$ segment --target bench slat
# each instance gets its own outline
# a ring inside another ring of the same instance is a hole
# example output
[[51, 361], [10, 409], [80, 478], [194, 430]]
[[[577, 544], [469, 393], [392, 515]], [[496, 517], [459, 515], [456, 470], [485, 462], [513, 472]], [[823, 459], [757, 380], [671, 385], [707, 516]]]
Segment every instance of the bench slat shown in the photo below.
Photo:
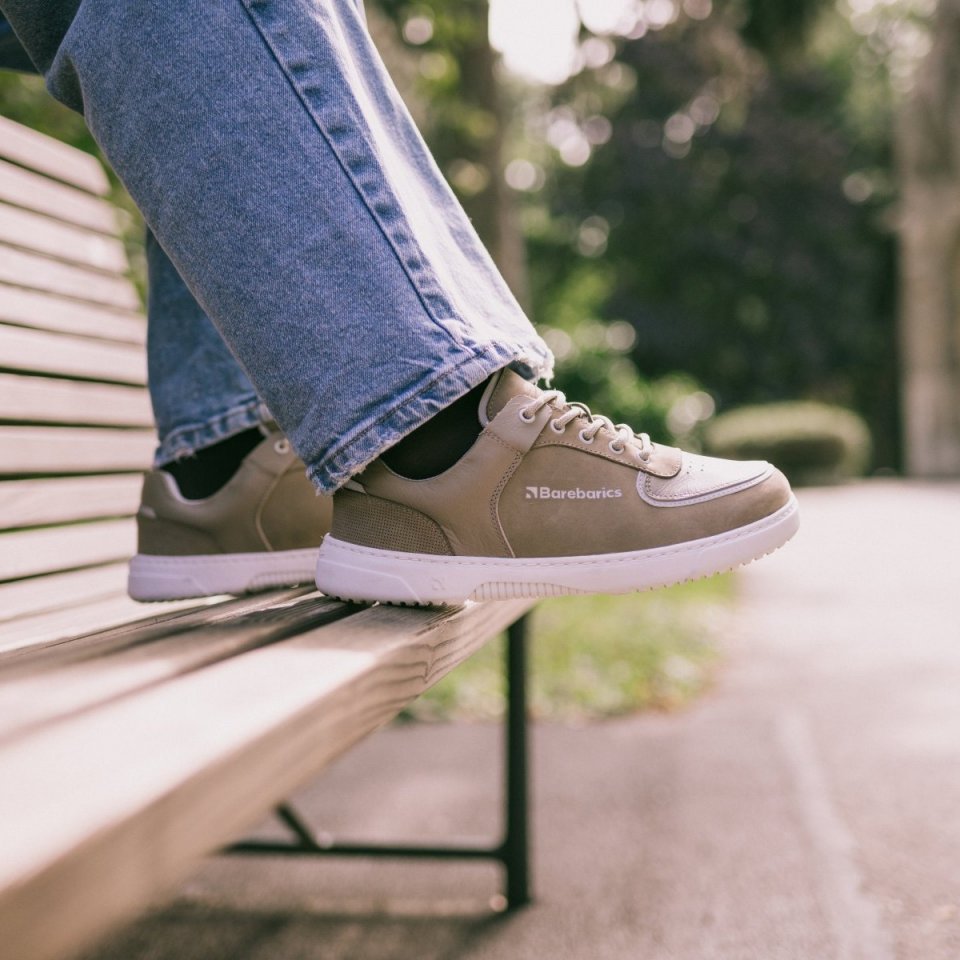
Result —
[[156, 441], [153, 432], [134, 430], [118, 430], [90, 428], [52, 428], [0, 426], [0, 474], [26, 474], [45, 473], [62, 474], [133, 471], [142, 471], [149, 468]]
[[69, 261], [99, 270], [124, 275], [128, 269], [126, 254], [121, 241], [96, 233], [92, 233], [47, 217], [0, 203], [0, 241], [60, 259]]
[[127, 565], [122, 563], [0, 584], [0, 637], [12, 620], [54, 609], [63, 609], [77, 603], [82, 603], [122, 594], [126, 587]]
[[0, 156], [98, 195], [106, 195], [109, 190], [109, 182], [99, 161], [91, 155], [8, 119], [0, 116]]
[[57, 183], [43, 176], [0, 160], [0, 200], [71, 223], [112, 236], [118, 233], [116, 211], [108, 202], [76, 188]]
[[278, 616], [276, 608], [238, 614], [231, 617], [215, 616], [215, 607], [209, 610], [210, 620], [185, 633], [177, 617], [168, 619], [165, 630], [147, 644], [140, 640], [111, 655], [76, 663], [59, 669], [34, 671], [7, 682], [0, 683], [0, 716], [13, 718], [0, 728], [0, 739], [23, 735], [26, 729], [54, 721], [171, 679], [302, 631], [349, 616], [353, 609], [347, 605], [315, 593], [281, 606], [283, 617]]
[[103, 521], [9, 533], [0, 533], [0, 581], [110, 562], [131, 556], [136, 550], [136, 527], [131, 519]]
[[142, 348], [134, 345], [94, 340], [0, 324], [0, 367], [28, 372], [99, 379], [140, 386], [146, 383], [146, 357]]
[[[60, 613], [60, 619], [46, 619], [52, 629], [36, 630], [43, 617], [29, 616], [1, 626], [0, 631], [5, 647], [0, 654], [0, 685], [37, 670], [50, 671], [70, 666], [78, 662], [111, 655], [118, 651], [166, 636], [173, 631], [186, 632], [199, 626], [227, 620], [245, 613], [263, 611], [275, 605], [281, 606], [311, 591], [307, 586], [227, 598], [213, 597], [167, 603], [129, 603], [124, 616], [80, 631], [64, 621], [62, 609], [47, 608], [46, 613]], [[81, 600], [72, 606], [86, 616], [100, 601], [126, 598], [126, 563], [94, 569], [119, 571], [118, 588], [86, 603]], [[93, 572], [89, 570], [2, 585], [0, 591], [27, 583], [49, 580]], [[30, 628], [24, 632], [20, 629], [25, 625]]]
[[0, 321], [36, 328], [143, 345], [146, 338], [146, 324], [142, 315], [84, 303], [36, 291], [0, 284]]
[[[183, 878], [199, 856], [229, 841], [357, 741], [377, 728], [531, 605], [524, 601], [467, 605], [450, 611], [371, 608], [331, 625], [238, 656], [39, 730], [0, 749], [5, 786], [0, 798], [0, 940], [17, 960], [50, 960], [130, 915]], [[63, 796], [70, 796], [70, 816], [63, 816]]]
[[18, 527], [39, 526], [84, 520], [132, 516], [138, 508], [142, 480], [139, 474], [6, 481], [0, 484], [0, 531]]
[[136, 311], [140, 306], [139, 298], [131, 282], [125, 278], [112, 276], [67, 264], [0, 244], [0, 280], [11, 284], [55, 293], [108, 306]]
[[0, 420], [62, 424], [70, 423], [152, 428], [153, 420], [149, 397], [146, 391], [140, 388], [0, 373]]
[[32, 577], [39, 573], [52, 573], [77, 567], [90, 567], [131, 556], [137, 548], [137, 529], [133, 520], [105, 520], [94, 523], [84, 523], [63, 527], [46, 527], [14, 533], [0, 533], [0, 580], [12, 580], [18, 577]]
[[37, 615], [23, 618], [3, 627], [0, 631], [0, 664], [17, 663], [37, 653], [62, 646], [81, 644], [81, 640], [73, 639], [78, 634], [87, 634], [121, 625], [130, 626], [144, 622], [152, 623], [166, 614], [192, 609], [197, 606], [198, 600], [187, 600], [144, 604], [131, 600], [125, 593], [96, 599], [88, 603], [77, 603], [68, 609], [51, 610]]

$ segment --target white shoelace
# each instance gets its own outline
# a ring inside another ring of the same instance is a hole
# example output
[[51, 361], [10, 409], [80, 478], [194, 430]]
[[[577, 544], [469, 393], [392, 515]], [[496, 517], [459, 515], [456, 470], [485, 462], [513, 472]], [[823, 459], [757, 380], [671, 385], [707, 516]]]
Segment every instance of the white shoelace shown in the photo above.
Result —
[[562, 433], [571, 422], [580, 418], [586, 419], [587, 423], [579, 432], [580, 441], [588, 444], [593, 443], [599, 431], [604, 428], [614, 434], [615, 439], [609, 441], [608, 445], [613, 453], [622, 453], [629, 447], [634, 450], [641, 461], [647, 461], [654, 450], [648, 433], [635, 433], [628, 424], [614, 424], [605, 416], [592, 414], [587, 406], [578, 402], [568, 402], [560, 390], [544, 390], [539, 397], [520, 410], [519, 415], [524, 422], [531, 422], [539, 411], [548, 405], [553, 406], [560, 414], [550, 421], [550, 426], [557, 434]]

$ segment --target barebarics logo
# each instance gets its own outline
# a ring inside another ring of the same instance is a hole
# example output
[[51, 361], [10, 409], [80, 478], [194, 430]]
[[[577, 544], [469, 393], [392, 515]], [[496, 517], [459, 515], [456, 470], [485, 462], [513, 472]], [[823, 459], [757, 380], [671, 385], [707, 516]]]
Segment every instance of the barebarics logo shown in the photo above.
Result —
[[580, 488], [568, 489], [557, 489], [546, 486], [526, 486], [525, 499], [532, 500], [597, 500], [615, 498], [621, 498], [623, 494], [622, 489], [615, 488], [584, 489]]

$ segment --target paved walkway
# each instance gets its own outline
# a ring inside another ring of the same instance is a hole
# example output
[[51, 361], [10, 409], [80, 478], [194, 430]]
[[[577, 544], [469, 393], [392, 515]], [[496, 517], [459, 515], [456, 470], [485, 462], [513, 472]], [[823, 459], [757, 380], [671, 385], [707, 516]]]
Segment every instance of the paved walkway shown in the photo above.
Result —
[[[803, 529], [790, 547], [742, 573], [742, 614], [716, 687], [689, 710], [675, 715], [646, 715], [581, 728], [543, 727], [536, 734], [536, 905], [512, 917], [490, 917], [485, 905], [498, 880], [492, 866], [448, 864], [209, 862], [170, 907], [117, 936], [95, 960], [611, 960], [749, 960], [943, 960], [960, 957], [960, 486], [885, 482], [803, 492]], [[489, 727], [414, 726], [391, 729], [364, 744], [302, 796], [316, 820], [355, 836], [426, 837], [495, 831], [497, 731]]]

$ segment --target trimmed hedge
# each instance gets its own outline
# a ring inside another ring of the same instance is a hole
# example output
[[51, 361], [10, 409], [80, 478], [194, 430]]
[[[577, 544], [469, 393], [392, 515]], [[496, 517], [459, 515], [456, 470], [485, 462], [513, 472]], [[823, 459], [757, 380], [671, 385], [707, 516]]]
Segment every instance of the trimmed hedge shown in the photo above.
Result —
[[767, 459], [780, 468], [795, 485], [833, 483], [864, 474], [870, 462], [872, 444], [869, 430], [861, 417], [845, 408], [814, 402], [797, 401], [743, 407], [717, 416], [704, 429], [704, 444], [706, 451], [717, 456], [738, 459]]

